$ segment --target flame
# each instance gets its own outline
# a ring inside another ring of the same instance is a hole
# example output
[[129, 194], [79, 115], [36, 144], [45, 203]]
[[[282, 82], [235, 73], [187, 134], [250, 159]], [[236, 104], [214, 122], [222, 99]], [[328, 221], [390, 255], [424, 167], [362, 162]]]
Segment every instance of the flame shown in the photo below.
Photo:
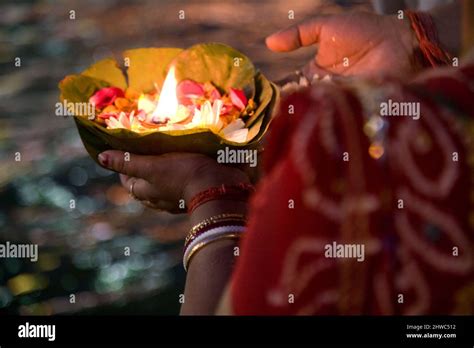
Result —
[[175, 70], [174, 66], [171, 66], [168, 72], [162, 87], [157, 106], [152, 115], [154, 121], [164, 121], [167, 119], [172, 119], [178, 114], [179, 104], [176, 92], [177, 82], [175, 75]]

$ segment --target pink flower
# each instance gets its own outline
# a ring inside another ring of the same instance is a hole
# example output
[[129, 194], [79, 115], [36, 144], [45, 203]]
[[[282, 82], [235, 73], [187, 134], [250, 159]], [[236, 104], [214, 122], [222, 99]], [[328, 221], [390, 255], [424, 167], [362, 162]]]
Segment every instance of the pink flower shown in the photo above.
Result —
[[229, 96], [234, 106], [240, 110], [240, 111], [244, 110], [247, 104], [247, 99], [243, 91], [238, 89], [230, 88]]
[[124, 97], [124, 93], [120, 88], [114, 87], [107, 87], [101, 89], [94, 94], [94, 95], [90, 97], [89, 102], [95, 106], [96, 108], [101, 109], [113, 103], [117, 97]]
[[[130, 129], [131, 127], [129, 116], [126, 113], [122, 112], [120, 114], [115, 116], [116, 117], [110, 117], [107, 119], [105, 121], [109, 129], [110, 128], [121, 128]], [[133, 114], [132, 117], [133, 119]]]
[[189, 80], [183, 80], [178, 84], [176, 93], [180, 104], [185, 105], [193, 105], [193, 99], [204, 97], [205, 92], [202, 84]]
[[221, 98], [221, 94], [219, 92], [216, 88], [213, 88], [210, 92], [209, 94], [211, 102], [212, 101], [216, 101], [214, 100], [219, 99]]

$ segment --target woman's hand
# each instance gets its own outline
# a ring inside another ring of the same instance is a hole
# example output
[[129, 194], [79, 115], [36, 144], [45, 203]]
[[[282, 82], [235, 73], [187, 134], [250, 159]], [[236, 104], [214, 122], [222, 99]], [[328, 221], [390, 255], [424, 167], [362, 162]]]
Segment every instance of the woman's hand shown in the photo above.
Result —
[[266, 43], [271, 50], [278, 52], [285, 52], [292, 51], [301, 47], [315, 44], [319, 45], [317, 53], [304, 69], [305, 75], [311, 79], [314, 74], [325, 75], [339, 74], [344, 75], [367, 75], [385, 73], [401, 75], [407, 75], [415, 72], [417, 68], [414, 64], [413, 55], [416, 44], [416, 39], [411, 29], [408, 19], [399, 19], [393, 16], [383, 16], [362, 12], [347, 13], [332, 15], [321, 15], [273, 34], [267, 38]]
[[105, 167], [119, 173], [123, 186], [135, 197], [146, 205], [159, 209], [175, 213], [184, 213], [187, 209], [183, 209], [182, 200], [187, 204], [196, 194], [208, 188], [226, 184], [249, 183], [248, 176], [239, 169], [219, 164], [211, 158], [200, 154], [184, 153], [172, 153], [159, 156], [143, 156], [125, 153], [120, 151], [110, 150], [99, 154], [99, 162]]

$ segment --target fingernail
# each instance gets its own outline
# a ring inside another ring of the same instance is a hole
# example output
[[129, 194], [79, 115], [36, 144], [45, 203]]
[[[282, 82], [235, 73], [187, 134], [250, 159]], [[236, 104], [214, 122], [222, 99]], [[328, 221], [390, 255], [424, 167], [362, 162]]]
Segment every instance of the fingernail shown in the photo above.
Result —
[[101, 165], [105, 167], [108, 167], [109, 161], [109, 159], [107, 155], [103, 153], [100, 153], [98, 156], [98, 160]]

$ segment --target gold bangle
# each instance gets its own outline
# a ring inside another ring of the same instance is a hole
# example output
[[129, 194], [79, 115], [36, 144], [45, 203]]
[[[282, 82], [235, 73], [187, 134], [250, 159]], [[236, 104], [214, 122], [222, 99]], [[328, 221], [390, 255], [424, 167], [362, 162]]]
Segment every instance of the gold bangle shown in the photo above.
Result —
[[229, 218], [223, 218], [209, 223], [203, 224], [197, 229], [189, 232], [185, 239], [185, 245], [186, 245], [199, 235], [198, 234], [202, 231], [202, 230], [211, 225], [224, 222], [232, 222], [239, 221], [243, 222], [243, 225], [245, 225], [245, 219]]
[[184, 260], [184, 269], [187, 271], [192, 258], [195, 254], [205, 246], [219, 240], [224, 239], [238, 239], [241, 237], [241, 233], [238, 233], [232, 232], [230, 233], [222, 234], [213, 238], [209, 240], [205, 240], [197, 244], [191, 249], [186, 260]]
[[245, 215], [244, 214], [230, 213], [224, 213], [218, 215], [212, 216], [204, 220], [198, 224], [194, 226], [191, 230], [192, 231], [197, 230], [195, 229], [201, 228], [201, 225], [205, 225], [210, 223], [213, 222], [220, 221], [223, 219], [230, 218], [245, 219]]
[[202, 221], [196, 225], [192, 227], [185, 239], [185, 245], [192, 239], [194, 238], [196, 234], [204, 228], [212, 224], [216, 223], [225, 222], [231, 220], [237, 220], [246, 221], [244, 214], [228, 213], [220, 214], [209, 218]]

